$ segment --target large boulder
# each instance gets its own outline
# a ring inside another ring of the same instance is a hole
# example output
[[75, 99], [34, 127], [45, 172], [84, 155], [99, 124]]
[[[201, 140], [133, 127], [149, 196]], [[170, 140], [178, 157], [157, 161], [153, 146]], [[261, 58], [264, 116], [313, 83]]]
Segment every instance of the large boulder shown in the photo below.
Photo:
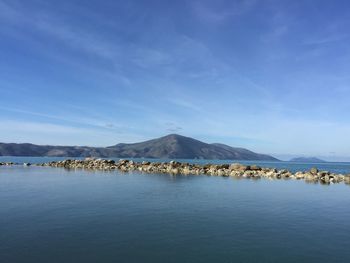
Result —
[[314, 167], [310, 169], [310, 173], [314, 175], [318, 175], [316, 174], [320, 171], [316, 168]]
[[302, 172], [298, 172], [296, 173], [295, 174], [295, 178], [299, 180], [302, 179], [306, 178], [305, 177], [305, 174]]
[[243, 164], [233, 163], [235, 164], [232, 164], [229, 166], [229, 170], [244, 171], [242, 172], [250, 170], [250, 166], [242, 165]]
[[345, 176], [344, 177], [344, 183], [349, 184], [350, 184], [350, 174], [349, 174]]

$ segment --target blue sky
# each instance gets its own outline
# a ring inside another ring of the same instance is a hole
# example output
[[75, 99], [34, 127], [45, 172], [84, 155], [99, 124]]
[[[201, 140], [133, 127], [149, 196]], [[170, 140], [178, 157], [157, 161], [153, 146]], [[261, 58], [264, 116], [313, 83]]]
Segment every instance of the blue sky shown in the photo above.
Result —
[[350, 29], [350, 4], [346, 1], [283, 0], [197, 1], [108, 1], [86, 0], [82, 1], [0, 0], [0, 137], [2, 142], [30, 142], [40, 144], [105, 146], [123, 142], [134, 142], [174, 133], [190, 136], [209, 142], [220, 142], [278, 156], [293, 155], [314, 155], [336, 160], [350, 160]]

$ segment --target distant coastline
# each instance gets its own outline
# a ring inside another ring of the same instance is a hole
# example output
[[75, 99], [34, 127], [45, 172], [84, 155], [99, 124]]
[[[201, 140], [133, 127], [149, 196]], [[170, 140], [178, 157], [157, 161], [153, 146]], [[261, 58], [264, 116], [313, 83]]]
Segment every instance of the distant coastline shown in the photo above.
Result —
[[246, 149], [237, 147], [233, 147], [223, 144], [216, 143], [210, 144], [188, 137], [183, 136], [176, 134], [171, 134], [166, 136], [159, 138], [137, 143], [129, 143], [131, 144], [122, 143], [107, 147], [70, 146], [62, 146], [40, 145], [25, 143], [20, 144], [14, 143], [0, 143], [0, 156], [11, 156], [64, 157], [68, 156], [73, 157], [91, 157], [110, 158], [114, 157], [123, 158], [145, 158], [168, 159], [198, 159], [237, 160], [246, 160], [279, 161], [278, 159], [269, 155], [256, 153]]
[[324, 163], [327, 161], [318, 158], [316, 157], [297, 157], [292, 159], [291, 158], [290, 162], [294, 162], [307, 163]]

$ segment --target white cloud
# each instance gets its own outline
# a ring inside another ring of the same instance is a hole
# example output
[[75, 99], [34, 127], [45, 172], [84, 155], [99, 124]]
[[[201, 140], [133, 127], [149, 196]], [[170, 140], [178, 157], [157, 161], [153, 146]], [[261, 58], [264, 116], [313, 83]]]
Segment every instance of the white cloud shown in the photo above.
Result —
[[173, 62], [172, 59], [171, 55], [159, 50], [149, 48], [139, 47], [134, 47], [134, 51], [131, 56], [131, 61], [132, 61], [137, 65], [141, 67], [146, 69], [150, 67], [157, 66], [162, 66], [171, 64]]
[[201, 21], [213, 24], [219, 24], [225, 22], [230, 19], [237, 16], [241, 15], [249, 11], [255, 4], [257, 0], [243, 0], [239, 1], [232, 1], [228, 2], [222, 1], [214, 1], [215, 5], [211, 5], [209, 1], [193, 1], [193, 9], [195, 14]]
[[178, 107], [183, 108], [196, 112], [202, 112], [201, 108], [194, 103], [190, 101], [187, 101], [183, 98], [169, 98], [168, 101], [173, 104], [177, 106]]
[[91, 128], [85, 128], [66, 125], [61, 125], [44, 122], [31, 121], [9, 120], [2, 120], [0, 123], [0, 135], [2, 142], [16, 142], [40, 144], [63, 145], [76, 145], [99, 146], [108, 146], [123, 142], [130, 142], [141, 141], [145, 139], [145, 137], [131, 133], [123, 134], [117, 133], [111, 129], [102, 130]]
[[[21, 41], [25, 42], [28, 48], [33, 47], [42, 55], [51, 59], [57, 62], [63, 63], [77, 69], [82, 69], [89, 72], [89, 76], [97, 74], [105, 78], [107, 77], [111, 80], [128, 87], [131, 85], [131, 80], [123, 73], [121, 65], [123, 54], [116, 38], [112, 41], [96, 31], [85, 28], [76, 24], [65, 21], [65, 17], [58, 13], [46, 10], [41, 7], [26, 9], [18, 2], [6, 2], [4, 1], [0, 3], [0, 23], [2, 23], [2, 33], [6, 33], [9, 37], [14, 37], [17, 41]], [[42, 35], [51, 41], [54, 41], [65, 48], [60, 50], [54, 49], [44, 43], [41, 39]], [[90, 57], [94, 58], [95, 63], [86, 63], [86, 59]], [[84, 57], [78, 55], [80, 54], [84, 55]]]
[[65, 44], [79, 50], [107, 59], [114, 60], [120, 53], [117, 46], [109, 44], [109, 42], [103, 39], [95, 33], [91, 34], [80, 27], [75, 27], [71, 24], [67, 24], [63, 19], [64, 18], [47, 11], [38, 9], [27, 10], [23, 10], [20, 5], [11, 5], [4, 2], [0, 2], [0, 18], [13, 25], [32, 30], [34, 29], [42, 33], [61, 41]]
[[[60, 121], [76, 125], [79, 125], [92, 126], [96, 128], [106, 128], [104, 124], [108, 121], [107, 120], [101, 116], [99, 116], [91, 117], [91, 115], [86, 108], [82, 109], [79, 110], [84, 112], [81, 115], [77, 116], [73, 113], [66, 113], [58, 115], [44, 113], [32, 111], [31, 110], [15, 108], [7, 107], [0, 106], [0, 110], [8, 112], [17, 113], [23, 116], [29, 116], [42, 117], [48, 119], [52, 121]], [[75, 111], [77, 111], [77, 108], [75, 108]]]
[[0, 131], [10, 133], [16, 131], [24, 131], [27, 133], [31, 133], [36, 132], [42, 134], [66, 134], [79, 133], [83, 131], [83, 129], [70, 126], [60, 125], [48, 123], [34, 122], [22, 121], [2, 120], [1, 123], [0, 121], [1, 125]]
[[350, 35], [346, 34], [340, 33], [342, 34], [337, 34], [327, 35], [310, 38], [305, 40], [303, 44], [306, 45], [319, 45], [326, 44], [334, 42], [346, 40], [349, 36]]

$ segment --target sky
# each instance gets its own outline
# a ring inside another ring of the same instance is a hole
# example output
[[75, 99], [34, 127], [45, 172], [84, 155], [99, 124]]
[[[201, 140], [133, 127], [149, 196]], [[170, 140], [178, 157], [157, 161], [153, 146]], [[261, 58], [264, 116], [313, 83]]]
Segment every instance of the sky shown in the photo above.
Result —
[[0, 142], [27, 142], [39, 144], [107, 146], [122, 142], [137, 142], [174, 133], [192, 137], [209, 143], [218, 142], [284, 158], [292, 156], [317, 156], [332, 160], [350, 161], [350, 1], [296, 0], [207, 0], [175, 1], [61, 0], [0, 0]]

